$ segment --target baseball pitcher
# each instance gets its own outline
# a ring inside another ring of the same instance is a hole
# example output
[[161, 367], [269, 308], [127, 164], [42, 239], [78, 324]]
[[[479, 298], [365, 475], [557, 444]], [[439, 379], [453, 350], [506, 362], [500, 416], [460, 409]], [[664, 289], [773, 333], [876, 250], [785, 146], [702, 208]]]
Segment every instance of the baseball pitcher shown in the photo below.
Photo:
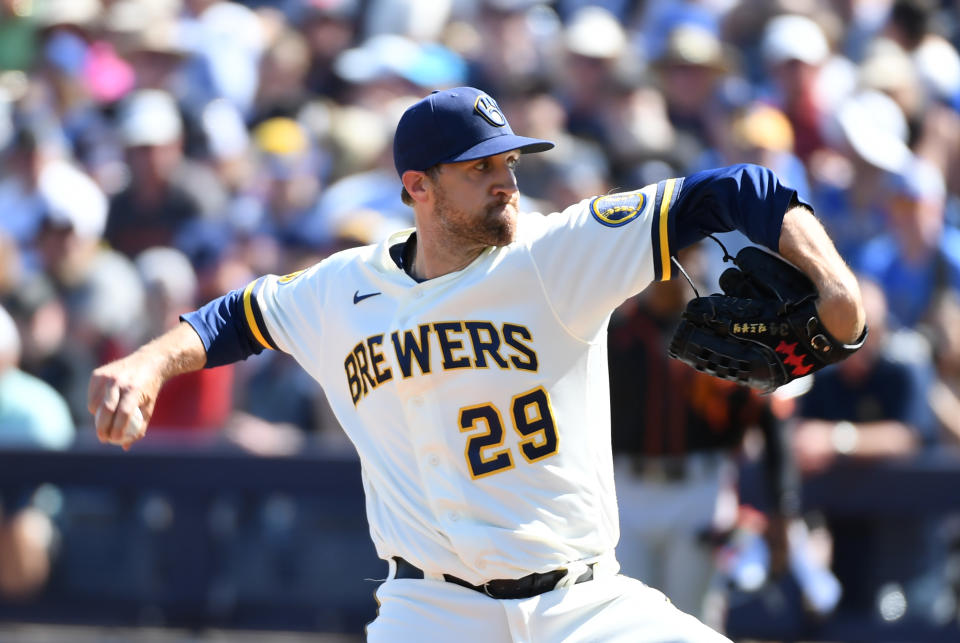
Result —
[[[399, 121], [394, 143], [395, 164], [403, 184], [402, 199], [413, 208], [416, 226], [378, 244], [342, 251], [297, 274], [263, 277], [184, 316], [180, 326], [120, 360], [98, 368], [90, 379], [89, 404], [100, 440], [127, 447], [144, 436], [159, 388], [174, 374], [230, 363], [267, 349], [289, 352], [320, 385], [360, 457], [371, 536], [390, 573], [377, 592], [379, 612], [366, 631], [370, 641], [446, 642], [565, 641], [726, 641], [638, 580], [619, 575], [614, 550], [619, 534], [612, 468], [606, 348], [607, 323], [613, 309], [654, 280], [672, 279], [674, 253], [711, 232], [738, 229], [800, 268], [816, 287], [816, 305], [805, 299], [812, 323], [770, 326], [769, 320], [732, 319], [716, 305], [709, 324], [698, 325], [712, 300], [698, 306], [691, 326], [672, 351], [698, 367], [728, 377], [714, 362], [727, 353], [745, 356], [735, 374], [742, 378], [757, 339], [779, 332], [776, 340], [795, 345], [785, 359], [763, 352], [765, 369], [786, 363], [785, 380], [801, 365], [822, 365], [820, 338], [838, 356], [862, 339], [865, 328], [857, 284], [807, 205], [766, 168], [743, 165], [667, 180], [629, 192], [597, 196], [550, 215], [519, 212], [515, 169], [522, 155], [552, 149], [551, 142], [515, 135], [495, 100], [479, 90], [463, 87], [435, 92], [412, 105]], [[729, 300], [754, 303], [745, 290]]]

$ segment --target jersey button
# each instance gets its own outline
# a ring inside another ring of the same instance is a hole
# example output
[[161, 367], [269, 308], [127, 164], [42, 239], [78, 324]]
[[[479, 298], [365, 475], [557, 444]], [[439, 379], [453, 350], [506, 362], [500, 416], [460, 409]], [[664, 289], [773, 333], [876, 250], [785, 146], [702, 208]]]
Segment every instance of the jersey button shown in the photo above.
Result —
[[456, 511], [451, 511], [449, 512], [448, 513], [448, 518], [451, 522], [455, 522], [459, 521], [460, 517], [460, 513]]
[[418, 396], [413, 398], [412, 399], [411, 401], [414, 406], [419, 407], [423, 405], [423, 401], [422, 397]]
[[432, 466], [436, 467], [439, 466], [440, 462], [440, 457], [435, 454], [431, 454], [428, 458], [428, 463]]

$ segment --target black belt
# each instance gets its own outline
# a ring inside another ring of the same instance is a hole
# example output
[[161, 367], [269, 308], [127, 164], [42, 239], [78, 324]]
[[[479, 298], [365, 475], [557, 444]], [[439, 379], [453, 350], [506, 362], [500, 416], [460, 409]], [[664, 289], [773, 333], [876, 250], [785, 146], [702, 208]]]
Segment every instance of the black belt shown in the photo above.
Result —
[[[564, 569], [558, 569], [548, 572], [531, 574], [518, 579], [498, 579], [489, 581], [481, 585], [474, 585], [464, 580], [448, 574], [443, 574], [444, 580], [487, 595], [497, 599], [518, 599], [529, 598], [555, 589], [557, 584], [568, 572]], [[425, 579], [424, 572], [401, 557], [393, 557], [396, 565], [395, 579]], [[592, 563], [583, 574], [576, 579], [575, 583], [580, 583], [592, 580], [594, 576]]]

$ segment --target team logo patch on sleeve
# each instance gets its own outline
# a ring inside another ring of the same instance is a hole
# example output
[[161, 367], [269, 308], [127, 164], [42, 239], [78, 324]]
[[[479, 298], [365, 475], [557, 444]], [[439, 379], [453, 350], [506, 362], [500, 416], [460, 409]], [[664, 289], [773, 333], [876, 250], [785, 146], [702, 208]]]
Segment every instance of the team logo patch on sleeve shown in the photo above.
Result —
[[644, 194], [638, 190], [634, 192], [619, 193], [596, 197], [590, 204], [591, 215], [600, 223], [609, 227], [618, 227], [626, 224], [633, 220], [643, 211], [646, 201]]

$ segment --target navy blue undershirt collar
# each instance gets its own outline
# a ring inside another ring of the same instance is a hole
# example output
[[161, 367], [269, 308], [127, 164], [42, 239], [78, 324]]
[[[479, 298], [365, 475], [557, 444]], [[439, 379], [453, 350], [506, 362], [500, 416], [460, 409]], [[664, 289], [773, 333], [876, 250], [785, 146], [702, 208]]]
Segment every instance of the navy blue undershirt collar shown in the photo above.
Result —
[[418, 278], [413, 273], [413, 268], [414, 252], [416, 244], [416, 232], [414, 232], [403, 242], [390, 246], [389, 253], [396, 265], [418, 283], [422, 283], [425, 279]]

